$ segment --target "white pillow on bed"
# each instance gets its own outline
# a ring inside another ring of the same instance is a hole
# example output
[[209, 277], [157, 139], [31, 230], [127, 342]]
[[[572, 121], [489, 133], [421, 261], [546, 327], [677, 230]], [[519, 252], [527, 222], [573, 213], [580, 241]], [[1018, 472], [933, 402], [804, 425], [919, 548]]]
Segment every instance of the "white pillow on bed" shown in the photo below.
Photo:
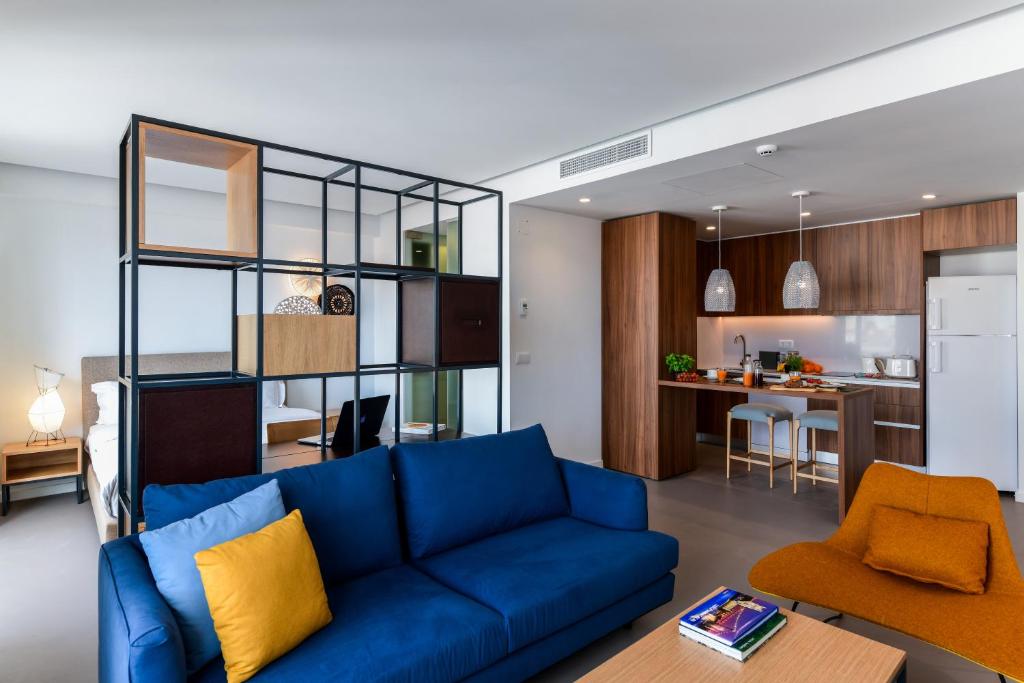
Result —
[[286, 396], [286, 384], [282, 379], [275, 381], [263, 382], [263, 407], [284, 407]]
[[118, 387], [116, 381], [104, 381], [92, 384], [91, 389], [96, 396], [99, 412], [96, 424], [101, 425], [117, 425], [119, 412], [118, 403]]

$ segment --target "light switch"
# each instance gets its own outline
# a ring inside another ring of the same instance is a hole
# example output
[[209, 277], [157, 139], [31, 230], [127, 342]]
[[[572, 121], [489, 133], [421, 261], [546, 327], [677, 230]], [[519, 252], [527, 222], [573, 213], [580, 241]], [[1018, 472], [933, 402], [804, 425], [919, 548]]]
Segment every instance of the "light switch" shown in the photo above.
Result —
[[519, 304], [519, 313], [520, 317], [527, 317], [528, 311], [528, 302], [526, 298], [521, 298]]
[[514, 355], [514, 364], [521, 365], [530, 364], [531, 360], [531, 356], [529, 352], [516, 352]]

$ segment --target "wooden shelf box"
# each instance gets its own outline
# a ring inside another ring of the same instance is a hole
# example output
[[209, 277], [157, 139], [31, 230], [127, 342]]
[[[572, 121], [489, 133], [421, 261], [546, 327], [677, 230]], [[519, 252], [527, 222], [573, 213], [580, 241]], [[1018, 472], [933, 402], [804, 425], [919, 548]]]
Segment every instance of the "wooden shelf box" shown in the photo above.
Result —
[[[255, 145], [149, 123], [140, 123], [136, 161], [139, 165], [138, 183], [139, 221], [139, 249], [215, 254], [255, 259], [257, 255], [257, 199], [258, 153]], [[159, 244], [147, 242], [146, 231], [146, 159], [161, 159], [196, 166], [226, 171], [226, 249], [209, 249], [186, 245]]]
[[[264, 314], [263, 319], [263, 375], [268, 376], [351, 372], [355, 370], [355, 345], [356, 317], [337, 315], [304, 315]], [[253, 314], [237, 316], [238, 357], [238, 371], [252, 375], [257, 375], [257, 316]]]
[[63, 442], [55, 442], [48, 445], [42, 442], [31, 443], [27, 445], [15, 443], [5, 446], [0, 461], [0, 484], [7, 485], [65, 477], [78, 476], [83, 473], [81, 439], [77, 437], [69, 437]]

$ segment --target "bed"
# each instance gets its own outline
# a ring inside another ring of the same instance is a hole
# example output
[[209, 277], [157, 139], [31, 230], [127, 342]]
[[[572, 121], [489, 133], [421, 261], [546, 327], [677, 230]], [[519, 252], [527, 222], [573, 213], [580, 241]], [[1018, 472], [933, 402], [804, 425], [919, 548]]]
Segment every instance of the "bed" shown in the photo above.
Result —
[[[101, 543], [117, 537], [118, 424], [107, 413], [101, 421], [101, 410], [97, 395], [93, 390], [94, 385], [117, 382], [117, 356], [82, 357], [81, 366], [82, 431], [87, 457], [86, 484]], [[320, 412], [312, 410], [284, 405], [285, 387], [283, 382], [267, 382], [264, 387], [263, 426], [263, 443], [277, 443], [320, 434]], [[145, 374], [225, 371], [230, 368], [231, 356], [226, 352], [140, 355], [140, 371]], [[333, 431], [337, 421], [336, 413], [328, 416], [328, 431]]]

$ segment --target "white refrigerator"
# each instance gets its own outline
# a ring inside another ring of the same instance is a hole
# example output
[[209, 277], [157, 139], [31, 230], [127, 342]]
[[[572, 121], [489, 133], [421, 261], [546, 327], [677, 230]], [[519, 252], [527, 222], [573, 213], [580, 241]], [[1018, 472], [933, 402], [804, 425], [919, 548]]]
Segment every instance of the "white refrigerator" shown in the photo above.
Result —
[[965, 276], [928, 278], [926, 299], [927, 363], [926, 463], [930, 474], [987, 477], [1000, 491], [1015, 491], [1017, 487], [1017, 414], [1016, 277], [1012, 276]]

